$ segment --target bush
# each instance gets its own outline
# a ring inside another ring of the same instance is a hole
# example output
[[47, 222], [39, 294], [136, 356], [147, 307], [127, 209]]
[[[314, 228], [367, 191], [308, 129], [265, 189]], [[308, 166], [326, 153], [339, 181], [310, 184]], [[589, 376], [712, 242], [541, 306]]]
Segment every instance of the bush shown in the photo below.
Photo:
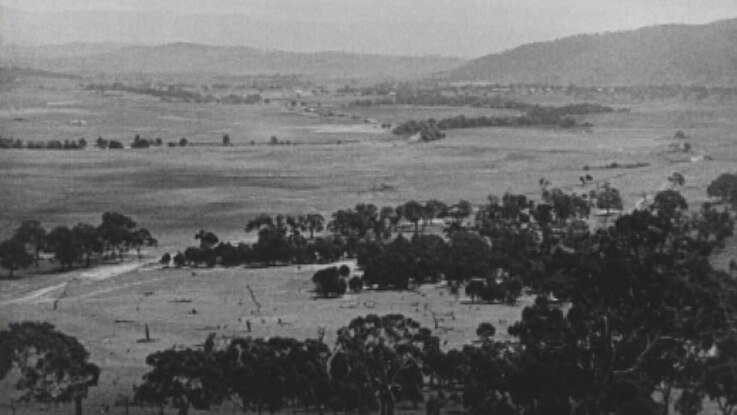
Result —
[[360, 277], [356, 276], [353, 276], [348, 282], [348, 286], [352, 293], [358, 293], [362, 291], [363, 287], [363, 281]]
[[318, 271], [312, 276], [312, 281], [315, 285], [315, 292], [322, 297], [341, 296], [346, 293], [347, 285], [345, 281], [341, 276], [338, 267], [330, 267]]

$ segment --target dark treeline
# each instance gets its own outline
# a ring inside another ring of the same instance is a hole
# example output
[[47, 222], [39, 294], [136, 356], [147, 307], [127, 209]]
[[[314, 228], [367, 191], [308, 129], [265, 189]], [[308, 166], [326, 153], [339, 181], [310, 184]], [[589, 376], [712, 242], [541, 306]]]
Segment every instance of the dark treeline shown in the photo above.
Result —
[[523, 96], [546, 96], [553, 95], [581, 100], [622, 100], [629, 101], [680, 100], [698, 102], [706, 100], [714, 100], [718, 102], [728, 102], [737, 99], [737, 88], [729, 87], [686, 85], [597, 86], [534, 84], [465, 84], [457, 85], [428, 81], [417, 83], [383, 83], [351, 91], [364, 96], [382, 96], [379, 98], [358, 100], [353, 103], [361, 106], [398, 104], [430, 106], [434, 105], [449, 106], [468, 106], [522, 110], [514, 97]]
[[43, 70], [24, 67], [17, 67], [13, 66], [9, 67], [4, 66], [0, 66], [0, 86], [11, 84], [21, 78], [32, 77], [58, 79], [66, 79], [81, 80], [82, 76], [47, 71]]
[[63, 140], [31, 141], [25, 142], [24, 140], [11, 138], [6, 138], [0, 137], [0, 149], [39, 149], [62, 150], [81, 150], [87, 148], [88, 143], [85, 138], [80, 138], [77, 140]]
[[[613, 112], [613, 108], [596, 104], [581, 103], [558, 107], [528, 106], [524, 115], [518, 116], [491, 116], [469, 117], [462, 115], [439, 120], [431, 119], [420, 121], [411, 120], [399, 125], [392, 130], [395, 135], [409, 136], [419, 133], [422, 141], [433, 141], [446, 137], [442, 131], [453, 129], [489, 127], [516, 127], [553, 126], [561, 128], [572, 128], [578, 125], [577, 120], [571, 115], [578, 115], [596, 113]], [[583, 127], [591, 127], [590, 123], [584, 123]]]
[[130, 93], [153, 96], [165, 101], [170, 102], [213, 103], [233, 105], [248, 105], [261, 103], [263, 99], [260, 94], [255, 94], [241, 95], [232, 93], [222, 97], [217, 96], [206, 92], [204, 93], [187, 88], [181, 85], [168, 85], [164, 87], [140, 86], [127, 85], [121, 82], [116, 82], [108, 84], [98, 84], [92, 83], [87, 85], [86, 89], [102, 94], [107, 90], [122, 91]]
[[[83, 150], [88, 148], [88, 143], [87, 139], [83, 137], [76, 140], [65, 140], [31, 141], [25, 142], [20, 139], [6, 138], [0, 137], [0, 149], [21, 149], [44, 150]], [[161, 147], [165, 144], [160, 137], [154, 138], [143, 138], [137, 133], [129, 146], [131, 149], [146, 149], [154, 147]], [[94, 147], [98, 149], [109, 149], [114, 150], [127, 148], [123, 141], [112, 139], [106, 139], [102, 137], [98, 137], [94, 142]], [[184, 136], [178, 140], [166, 143], [166, 147], [185, 147], [190, 144], [189, 140]], [[226, 134], [222, 138], [222, 145], [227, 146], [231, 145], [230, 135]]]
[[[384, 278], [397, 267], [401, 268], [387, 285], [400, 288], [407, 275], [470, 281], [466, 291], [473, 297], [481, 295], [502, 298], [523, 286], [538, 296], [500, 340], [491, 321], [478, 325], [478, 341], [446, 351], [432, 329], [400, 314], [358, 316], [339, 330], [333, 347], [324, 342], [324, 330], [305, 340], [277, 337], [267, 339], [211, 336], [197, 348], [176, 347], [150, 354], [145, 361], [152, 368], [134, 388], [134, 403], [161, 408], [172, 406], [184, 415], [192, 408], [203, 410], [230, 400], [245, 410], [274, 413], [284, 408], [393, 415], [398, 405], [424, 405], [427, 413], [437, 414], [442, 405], [461, 405], [474, 414], [571, 415], [698, 414], [707, 398], [724, 415], [731, 415], [737, 403], [737, 279], [712, 267], [709, 258], [733, 232], [737, 193], [737, 174], [724, 174], [711, 183], [706, 193], [716, 200], [690, 214], [686, 200], [675, 190], [660, 191], [649, 208], [622, 215], [610, 225], [591, 230], [580, 227], [580, 220], [593, 205], [616, 204], [613, 188], [604, 189], [596, 202], [555, 190], [544, 189], [542, 202], [533, 203], [523, 195], [506, 194], [502, 199], [492, 198], [477, 212], [474, 226], [466, 230], [463, 221], [471, 212], [463, 203], [444, 209], [449, 221], [444, 237], [423, 233], [423, 222], [443, 211], [441, 204], [409, 202], [398, 209], [385, 209], [385, 217], [411, 218], [412, 239], [381, 237], [387, 229], [367, 220], [375, 210], [363, 205], [333, 215], [332, 231], [357, 236], [356, 251], [380, 249], [384, 252], [358, 255], [367, 279], [371, 265], [392, 269], [374, 273]], [[0, 378], [16, 367], [25, 368], [17, 385], [31, 399], [64, 402], [74, 400], [79, 413], [88, 388], [96, 385], [99, 372], [77, 340], [55, 331], [51, 325], [39, 323], [14, 323], [0, 334]], [[291, 226], [265, 216], [251, 222], [249, 228], [270, 231]], [[324, 284], [348, 276], [349, 271], [335, 267], [314, 278]], [[204, 231], [196, 234], [202, 245], [213, 248], [218, 242], [216, 235]], [[452, 267], [434, 264], [436, 256], [458, 258]], [[413, 254], [425, 258], [425, 272], [410, 268], [424, 261], [404, 260]], [[450, 254], [433, 255], [443, 242]], [[38, 355], [58, 357], [40, 360], [42, 364], [30, 365]]]
[[225, 266], [251, 265], [266, 266], [298, 264], [331, 263], [343, 258], [355, 258], [360, 255], [359, 262], [368, 251], [364, 250], [366, 244], [384, 244], [406, 226], [411, 226], [416, 237], [434, 219], [444, 219], [448, 223], [458, 227], [461, 221], [471, 215], [473, 209], [468, 201], [460, 201], [457, 205], [449, 206], [439, 201], [429, 201], [424, 205], [414, 200], [401, 205], [379, 208], [372, 204], [359, 204], [352, 208], [335, 211], [329, 220], [319, 214], [291, 216], [263, 214], [249, 221], [245, 228], [245, 232], [256, 232], [258, 236], [256, 244], [240, 243], [236, 245], [222, 241], [212, 232], [201, 229], [195, 236], [200, 246], [191, 246], [172, 256], [168, 254], [161, 259], [166, 266], [172, 262], [176, 266], [214, 266], [218, 264]]
[[[361, 204], [334, 212], [329, 221], [319, 214], [296, 216], [260, 216], [248, 222], [245, 231], [259, 233], [255, 244], [223, 242], [212, 232], [202, 230], [194, 236], [200, 243], [174, 255], [165, 254], [161, 262], [167, 266], [258, 266], [328, 263], [347, 258], [355, 258], [364, 275], [342, 282], [331, 280], [332, 293], [343, 294], [346, 286], [358, 292], [364, 287], [405, 290], [421, 284], [444, 280], [457, 290], [465, 283], [467, 295], [484, 301], [514, 303], [521, 294], [523, 286], [539, 294], [550, 293], [558, 282], [545, 276], [552, 275], [561, 253], [566, 252], [590, 236], [589, 218], [593, 208], [604, 212], [621, 211], [623, 204], [619, 190], [605, 184], [585, 194], [566, 193], [543, 183], [542, 200], [536, 201], [524, 195], [506, 194], [500, 198], [489, 195], [486, 203], [475, 208], [465, 200], [451, 206], [435, 199], [424, 203], [413, 201], [394, 207], [388, 206], [381, 208], [371, 204]], [[726, 208], [721, 210], [708, 203], [693, 215], [686, 214], [687, 203], [677, 191], [667, 190], [657, 193], [650, 212], [677, 216], [678, 223], [709, 250], [721, 247], [733, 230], [733, 220]], [[730, 190], [736, 181], [727, 174], [714, 181], [708, 193], [729, 202], [737, 190]], [[426, 227], [431, 224], [436, 233], [425, 233]]]
[[10, 238], [6, 239], [0, 243], [0, 265], [8, 270], [12, 279], [16, 270], [27, 268], [33, 264], [38, 268], [42, 253], [52, 253], [63, 270], [70, 269], [77, 263], [89, 267], [94, 259], [117, 259], [122, 261], [123, 255], [134, 248], [140, 258], [142, 248], [156, 245], [157, 241], [146, 228], [139, 227], [137, 223], [128, 216], [115, 212], [107, 212], [102, 215], [102, 222], [97, 226], [86, 223], [79, 223], [72, 227], [62, 225], [48, 231], [36, 220], [23, 221]]

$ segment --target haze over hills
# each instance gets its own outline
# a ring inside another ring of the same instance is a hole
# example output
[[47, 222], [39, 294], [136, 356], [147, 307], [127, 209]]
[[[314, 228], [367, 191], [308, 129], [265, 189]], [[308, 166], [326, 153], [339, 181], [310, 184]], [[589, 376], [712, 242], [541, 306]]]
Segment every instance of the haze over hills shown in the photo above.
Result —
[[501, 53], [489, 55], [470, 61], [458, 68], [445, 74], [448, 79], [459, 81], [485, 81], [502, 84], [515, 83], [539, 83], [563, 85], [569, 84], [602, 86], [611, 85], [650, 85], [671, 84], [717, 86], [737, 86], [737, 18], [703, 25], [669, 25], [653, 26], [625, 32], [574, 36], [552, 41], [527, 44]]
[[[483, 81], [503, 84], [516, 83], [574, 84], [603, 86], [680, 84], [684, 85], [737, 86], [737, 18], [701, 25], [671, 25], [651, 26], [631, 31], [578, 35], [551, 41], [532, 43], [472, 60], [437, 56], [399, 56], [345, 52], [291, 52], [243, 46], [213, 46], [197, 43], [166, 43], [159, 45], [105, 42], [97, 43], [83, 42], [44, 46], [14, 46], [0, 43], [0, 65], [12, 65], [73, 74], [106, 73], [241, 75], [274, 73], [293, 74], [324, 78], [417, 79], [432, 77], [454, 81]], [[19, 26], [30, 14], [0, 7], [6, 17], [4, 22]], [[88, 24], [105, 17], [113, 24], [119, 14], [91, 13]], [[137, 27], [128, 27], [125, 18], [114, 31], [129, 32]], [[146, 15], [146, 26], [157, 26], [156, 14]], [[158, 23], [161, 30], [169, 30], [175, 23], [164, 20]], [[259, 30], [263, 37], [280, 28]], [[204, 20], [216, 18], [204, 16]]]
[[408, 57], [377, 55], [366, 55], [342, 52], [295, 53], [234, 46], [215, 46], [186, 43], [177, 43], [155, 46], [135, 46], [120, 44], [98, 44], [77, 43], [57, 46], [22, 47], [17, 45], [0, 49], [1, 62], [6, 65], [24, 66], [67, 73], [84, 74], [100, 73], [111, 74], [132, 73], [153, 74], [158, 73], [181, 74], [234, 75], [264, 74], [268, 73], [295, 74], [325, 78], [385, 78], [405, 79], [423, 77], [457, 67], [461, 63], [461, 59], [434, 56], [418, 57]]

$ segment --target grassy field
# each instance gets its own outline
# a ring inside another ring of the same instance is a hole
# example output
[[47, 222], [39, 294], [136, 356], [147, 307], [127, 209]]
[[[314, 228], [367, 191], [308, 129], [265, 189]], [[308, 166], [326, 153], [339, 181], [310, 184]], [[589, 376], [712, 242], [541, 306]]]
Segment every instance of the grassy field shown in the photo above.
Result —
[[[664, 102], [633, 105], [630, 112], [586, 117], [595, 126], [593, 131], [538, 129], [474, 129], [449, 131], [445, 140], [414, 145], [388, 132], [367, 129], [363, 118], [393, 123], [419, 118], [490, 114], [494, 112], [468, 108], [344, 107], [345, 101], [333, 100], [330, 108], [346, 117], [316, 118], [294, 113], [280, 104], [237, 106], [166, 103], [137, 95], [95, 95], [68, 81], [33, 80], [15, 89], [0, 92], [0, 136], [33, 140], [94, 138], [102, 136], [130, 143], [135, 134], [172, 141], [184, 136], [196, 144], [217, 144], [227, 132], [235, 145], [105, 151], [90, 149], [79, 151], [0, 150], [0, 237], [6, 238], [22, 219], [39, 219], [46, 227], [83, 221], [98, 223], [103, 212], [114, 210], [131, 216], [154, 233], [161, 243], [150, 258], [194, 243], [193, 236], [200, 227], [214, 231], [223, 239], [236, 241], [251, 238], [242, 229], [249, 218], [261, 212], [292, 214], [314, 212], [325, 214], [361, 202], [392, 206], [410, 199], [483, 202], [489, 193], [500, 195], [506, 191], [538, 196], [541, 176], [565, 190], [584, 191], [577, 178], [589, 172], [597, 182], [609, 181], [621, 190], [629, 208], [639, 197], [665, 187], [669, 175], [678, 171], [687, 179], [682, 191], [695, 207], [705, 196], [706, 185], [720, 173], [737, 169], [737, 108]], [[130, 394], [132, 385], [145, 372], [144, 359], [149, 353], [175, 345], [196, 345], [212, 331], [224, 338], [244, 334], [247, 319], [252, 323], [254, 336], [316, 337], [319, 327], [326, 327], [329, 343], [336, 330], [358, 314], [400, 312], [432, 327], [431, 310], [443, 319], [438, 335], [452, 348], [473, 340], [478, 322], [492, 321], [501, 337], [529, 299], [516, 306], [466, 304], [467, 299], [450, 297], [445, 288], [428, 286], [417, 292], [369, 292], [334, 300], [315, 300], [310, 292], [313, 267], [267, 269], [164, 270], [152, 265], [124, 265], [93, 271], [86, 270], [0, 282], [0, 327], [17, 320], [47, 320], [80, 339], [92, 353], [92, 360], [104, 368], [100, 386], [92, 391], [89, 405], [97, 411], [120, 394]], [[685, 130], [694, 149], [688, 153], [670, 150], [675, 130]], [[649, 164], [638, 169], [598, 169], [612, 162]], [[264, 306], [258, 313], [244, 288], [251, 285]], [[733, 240], [716, 262], [724, 265], [737, 251]], [[149, 325], [156, 342], [140, 344], [144, 323]], [[299, 145], [266, 146], [272, 135]], [[51, 304], [65, 288], [67, 296], [54, 311]], [[0, 398], [0, 412], [8, 412], [7, 400]], [[33, 405], [29, 410], [43, 412], [48, 408]], [[73, 120], [85, 120], [85, 126], [72, 126]]]

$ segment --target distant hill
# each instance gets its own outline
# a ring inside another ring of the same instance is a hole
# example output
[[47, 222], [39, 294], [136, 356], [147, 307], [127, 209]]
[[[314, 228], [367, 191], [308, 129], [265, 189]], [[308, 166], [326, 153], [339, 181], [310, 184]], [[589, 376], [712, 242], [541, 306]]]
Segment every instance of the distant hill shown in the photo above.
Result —
[[117, 73], [239, 75], [275, 73], [286, 74], [297, 74], [325, 78], [347, 77], [356, 78], [388, 78], [405, 79], [429, 76], [433, 73], [445, 71], [456, 67], [462, 63], [460, 59], [434, 56], [420, 57], [408, 57], [377, 55], [364, 55], [340, 52], [297, 53], [232, 46], [214, 46], [186, 43], [177, 43], [158, 46], [135, 46], [120, 44], [94, 44], [77, 43], [58, 46], [27, 47], [9, 46], [0, 49], [0, 62], [5, 65], [16, 65], [67, 73], [84, 74], [100, 73], [113, 74]]
[[497, 54], [489, 55], [470, 61], [458, 68], [443, 74], [447, 78], [458, 81], [485, 81], [504, 84], [513, 83], [541, 83], [563, 85], [569, 84], [602, 86], [615, 85], [651, 85], [672, 84], [718, 86], [737, 86], [737, 18], [704, 25], [668, 25], [648, 27], [632, 31], [612, 33], [574, 36], [552, 41], [528, 44]]

